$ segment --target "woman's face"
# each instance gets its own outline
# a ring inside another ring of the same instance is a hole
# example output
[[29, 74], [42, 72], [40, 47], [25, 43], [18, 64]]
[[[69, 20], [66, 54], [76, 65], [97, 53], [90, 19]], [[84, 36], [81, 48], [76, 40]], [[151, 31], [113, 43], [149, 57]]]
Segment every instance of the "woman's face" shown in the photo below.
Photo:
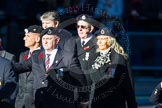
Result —
[[100, 50], [103, 51], [108, 49], [109, 48], [108, 43], [108, 36], [104, 36], [100, 35], [101, 36], [97, 36], [97, 44]]

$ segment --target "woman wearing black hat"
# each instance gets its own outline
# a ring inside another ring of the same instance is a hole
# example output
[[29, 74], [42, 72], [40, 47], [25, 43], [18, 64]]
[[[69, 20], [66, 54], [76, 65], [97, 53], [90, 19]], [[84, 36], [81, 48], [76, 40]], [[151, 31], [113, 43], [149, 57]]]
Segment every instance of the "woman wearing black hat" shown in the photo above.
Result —
[[94, 57], [96, 58], [93, 65], [92, 64], [91, 76], [92, 82], [93, 80], [94, 95], [92, 103], [92, 108], [137, 108], [134, 91], [132, 86], [131, 83], [127, 67], [126, 59], [127, 61], [127, 55], [124, 51], [122, 47], [117, 43], [111, 32], [111, 31], [106, 28], [103, 28], [96, 32], [97, 43], [98, 47], [97, 52]]

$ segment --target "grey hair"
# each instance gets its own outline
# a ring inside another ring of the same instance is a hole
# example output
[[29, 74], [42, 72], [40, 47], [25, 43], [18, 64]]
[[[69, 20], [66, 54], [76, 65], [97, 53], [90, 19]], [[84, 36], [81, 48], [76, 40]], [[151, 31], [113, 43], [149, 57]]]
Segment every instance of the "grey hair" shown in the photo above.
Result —
[[57, 12], [53, 11], [47, 11], [49, 12], [45, 12], [40, 18], [41, 21], [44, 20], [59, 21], [60, 21], [60, 18]]

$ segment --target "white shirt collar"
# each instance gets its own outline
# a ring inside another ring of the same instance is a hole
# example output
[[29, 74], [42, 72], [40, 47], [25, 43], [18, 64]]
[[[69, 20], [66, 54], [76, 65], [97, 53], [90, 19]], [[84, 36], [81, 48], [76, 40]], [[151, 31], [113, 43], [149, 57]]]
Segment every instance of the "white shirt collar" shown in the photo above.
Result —
[[84, 41], [85, 41], [84, 45], [94, 36], [92, 34], [87, 37], [89, 38], [83, 39], [85, 40], [81, 39], [81, 44], [83, 40]]

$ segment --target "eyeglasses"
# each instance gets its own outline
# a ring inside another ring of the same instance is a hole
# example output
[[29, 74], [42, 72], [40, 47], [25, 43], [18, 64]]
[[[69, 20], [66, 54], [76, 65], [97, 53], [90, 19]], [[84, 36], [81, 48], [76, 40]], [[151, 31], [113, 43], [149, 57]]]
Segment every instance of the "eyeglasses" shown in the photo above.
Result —
[[84, 29], [87, 29], [88, 27], [82, 25], [78, 25], [76, 26], [78, 30], [78, 28]]

